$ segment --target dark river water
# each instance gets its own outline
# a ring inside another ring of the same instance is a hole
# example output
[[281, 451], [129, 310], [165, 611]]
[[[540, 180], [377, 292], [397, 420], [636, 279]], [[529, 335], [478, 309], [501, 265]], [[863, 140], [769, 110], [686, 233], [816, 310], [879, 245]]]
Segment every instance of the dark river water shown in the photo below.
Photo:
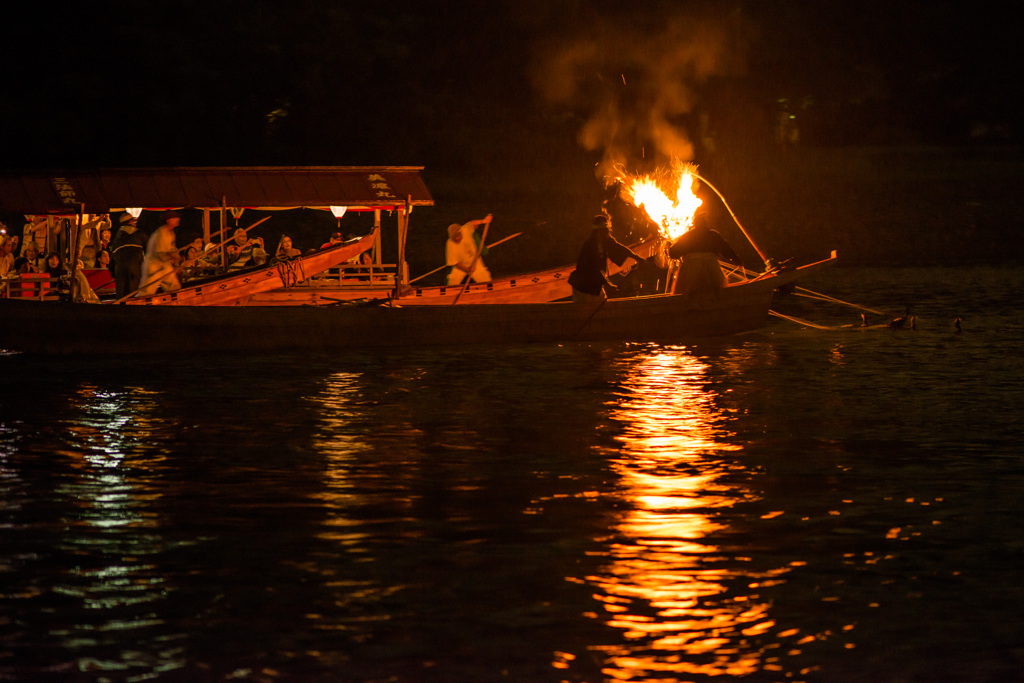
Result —
[[775, 318], [763, 331], [690, 346], [635, 344], [475, 347], [321, 357], [180, 357], [70, 362], [0, 354], [0, 680], [508, 681], [1024, 681], [1024, 468], [1020, 403], [1024, 395], [1022, 269], [833, 270], [807, 287], [882, 311], [867, 322], [883, 323], [911, 304], [916, 330], [860, 328], [859, 311], [802, 298], [779, 301], [779, 310], [835, 329], [809, 329]]

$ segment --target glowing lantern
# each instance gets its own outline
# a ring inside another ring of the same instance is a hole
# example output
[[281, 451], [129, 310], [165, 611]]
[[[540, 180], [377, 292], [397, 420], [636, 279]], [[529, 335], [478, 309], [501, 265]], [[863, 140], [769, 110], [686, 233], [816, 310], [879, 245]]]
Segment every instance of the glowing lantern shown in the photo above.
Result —
[[347, 206], [330, 206], [330, 211], [338, 221], [338, 226], [340, 229], [340, 220], [347, 211]]

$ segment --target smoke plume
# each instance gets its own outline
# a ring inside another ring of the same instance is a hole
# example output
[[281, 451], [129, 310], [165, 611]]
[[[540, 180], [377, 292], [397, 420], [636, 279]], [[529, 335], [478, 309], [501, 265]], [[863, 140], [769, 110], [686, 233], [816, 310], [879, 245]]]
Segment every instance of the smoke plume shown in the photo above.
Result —
[[600, 151], [604, 157], [598, 169], [598, 177], [606, 177], [616, 165], [643, 163], [664, 163], [671, 160], [690, 161], [694, 159], [693, 135], [700, 135], [691, 121], [700, 101], [700, 87], [712, 77], [738, 74], [744, 68], [738, 15], [723, 20], [699, 19], [678, 16], [657, 21], [645, 16], [647, 28], [619, 19], [599, 18], [575, 37], [563, 38], [547, 49], [536, 67], [534, 84], [548, 104], [574, 113], [585, 121], [578, 133], [578, 140], [587, 150]]

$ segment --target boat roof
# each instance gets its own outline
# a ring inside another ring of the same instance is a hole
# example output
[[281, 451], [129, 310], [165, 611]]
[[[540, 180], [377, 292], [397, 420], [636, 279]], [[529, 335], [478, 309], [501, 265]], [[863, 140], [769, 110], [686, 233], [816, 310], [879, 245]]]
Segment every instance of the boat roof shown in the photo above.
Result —
[[394, 209], [405, 206], [431, 206], [434, 202], [419, 174], [423, 167], [377, 166], [291, 166], [287, 167], [203, 167], [98, 169], [79, 171], [37, 171], [21, 173], [0, 172], [0, 210], [30, 215], [91, 213], [99, 214], [136, 207], [145, 209], [196, 208], [218, 209], [224, 206], [233, 208], [273, 209], [346, 207], [350, 210]]

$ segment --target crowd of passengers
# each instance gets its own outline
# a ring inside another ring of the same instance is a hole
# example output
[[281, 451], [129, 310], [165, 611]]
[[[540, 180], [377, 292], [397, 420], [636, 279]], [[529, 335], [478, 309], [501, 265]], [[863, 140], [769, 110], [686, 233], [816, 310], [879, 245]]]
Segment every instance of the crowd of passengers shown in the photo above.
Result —
[[[275, 260], [284, 261], [302, 256], [289, 235], [282, 235], [272, 255], [268, 253], [261, 237], [249, 237], [247, 230], [238, 227], [223, 248], [198, 236], [179, 249], [174, 233], [180, 219], [177, 211], [165, 211], [162, 224], [149, 235], [138, 228], [136, 218], [126, 212], [116, 217], [118, 228], [114, 229], [109, 216], [102, 214], [83, 224], [81, 234], [84, 243], [77, 266], [87, 272], [108, 271], [118, 298], [137, 293], [150, 293], [146, 289], [170, 291], [181, 286], [180, 282], [221, 272], [224, 267], [229, 271], [264, 265]], [[48, 221], [47, 217], [38, 217], [25, 223], [20, 233], [0, 223], [0, 283], [28, 274], [47, 274], [59, 291], [67, 291], [71, 271], [62, 257], [60, 220]], [[320, 248], [325, 248], [343, 241], [342, 234], [336, 231]]]

